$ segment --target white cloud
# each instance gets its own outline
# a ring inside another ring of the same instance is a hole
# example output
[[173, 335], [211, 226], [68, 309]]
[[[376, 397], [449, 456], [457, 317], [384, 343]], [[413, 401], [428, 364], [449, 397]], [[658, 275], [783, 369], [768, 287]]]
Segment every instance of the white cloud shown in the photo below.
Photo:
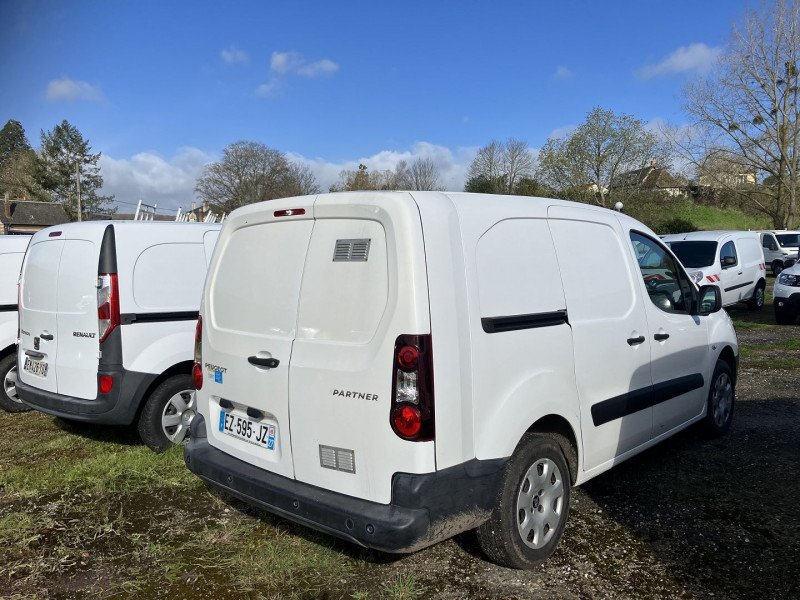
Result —
[[257, 88], [256, 94], [260, 96], [271, 96], [285, 88], [285, 79], [292, 75], [313, 78], [331, 75], [339, 70], [339, 64], [327, 58], [313, 62], [309, 62], [299, 53], [295, 51], [281, 52], [272, 52], [270, 62], [271, 80]]
[[249, 56], [246, 52], [239, 49], [232, 45], [227, 49], [223, 49], [221, 52], [221, 56], [224, 62], [228, 64], [245, 64], [249, 62]]
[[577, 125], [570, 124], [555, 129], [548, 135], [548, 139], [560, 139], [567, 138], [571, 133], [577, 129]]
[[656, 65], [647, 65], [636, 72], [637, 77], [641, 79], [648, 79], [678, 73], [691, 72], [706, 73], [714, 66], [722, 52], [722, 47], [710, 47], [703, 43], [696, 43], [680, 47], [668, 55]]
[[188, 209], [195, 198], [194, 189], [197, 178], [202, 174], [204, 166], [218, 158], [193, 147], [179, 149], [178, 154], [167, 160], [155, 152], [141, 152], [129, 158], [116, 159], [105, 154], [101, 156], [99, 163], [104, 181], [102, 193], [115, 195], [115, 199], [120, 203], [118, 213], [133, 213], [138, 199], [149, 205], [158, 204], [158, 214], [174, 213], [179, 206]]
[[311, 78], [323, 75], [334, 73], [339, 69], [339, 65], [336, 63], [328, 59], [324, 59], [319, 61], [301, 66], [297, 71], [299, 75]]
[[81, 101], [96, 102], [105, 102], [105, 97], [101, 89], [86, 82], [71, 80], [65, 76], [58, 80], [53, 80], [48, 83], [46, 94], [47, 100], [51, 102], [55, 102], [61, 100], [69, 102]]
[[573, 78], [573, 74], [571, 70], [567, 67], [562, 65], [559, 65], [556, 70], [553, 76], [556, 79], [563, 80], [567, 80]]
[[339, 173], [343, 170], [356, 170], [359, 164], [363, 164], [373, 171], [394, 170], [400, 160], [410, 164], [418, 158], [427, 158], [432, 160], [439, 169], [441, 185], [449, 191], [462, 191], [464, 185], [468, 168], [478, 151], [478, 147], [462, 147], [453, 151], [448, 148], [426, 142], [417, 142], [407, 151], [385, 150], [369, 156], [337, 163], [330, 162], [320, 158], [310, 159], [294, 153], [287, 153], [291, 160], [307, 164], [314, 174], [321, 189], [326, 192], [331, 185], [339, 182]]

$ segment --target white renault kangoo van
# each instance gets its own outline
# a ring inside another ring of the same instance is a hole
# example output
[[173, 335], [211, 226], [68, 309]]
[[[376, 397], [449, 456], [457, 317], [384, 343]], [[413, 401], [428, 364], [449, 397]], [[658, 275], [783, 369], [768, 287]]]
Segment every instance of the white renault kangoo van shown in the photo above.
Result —
[[22, 401], [35, 409], [67, 419], [102, 424], [130, 424], [137, 421], [141, 437], [146, 444], [157, 452], [183, 440], [195, 411], [194, 396], [191, 384], [192, 343], [207, 266], [221, 225], [166, 222], [120, 222], [96, 221], [53, 226], [34, 235], [23, 261], [20, 282], [20, 330], [17, 392]]
[[18, 320], [17, 305], [18, 280], [23, 257], [31, 236], [3, 235], [0, 238], [0, 379], [2, 386], [0, 393], [0, 407], [8, 412], [22, 412], [30, 409], [19, 400], [16, 390], [17, 373], [16, 368], [16, 345]]
[[776, 278], [781, 272], [781, 271], [794, 265], [797, 261], [800, 248], [800, 231], [776, 230], [758, 232], [761, 238], [765, 261]]
[[763, 309], [766, 283], [766, 267], [761, 244], [757, 232], [747, 231], [697, 231], [688, 233], [666, 235], [661, 237], [679, 259], [696, 283], [712, 283], [721, 287], [723, 307], [727, 307], [745, 301], [751, 310]]
[[[475, 527], [485, 554], [501, 564], [527, 569], [550, 556], [564, 531], [572, 488], [695, 422], [703, 420], [716, 435], [727, 432], [733, 415], [738, 349], [735, 334], [716, 285], [697, 286], [655, 234], [639, 222], [607, 209], [542, 198], [430, 192], [354, 192], [281, 199], [236, 209], [224, 223], [203, 292], [193, 372], [199, 406], [184, 457], [189, 468], [206, 481], [261, 508], [360, 545], [388, 552], [410, 552]], [[638, 256], [660, 256], [649, 265], [639, 265]]]

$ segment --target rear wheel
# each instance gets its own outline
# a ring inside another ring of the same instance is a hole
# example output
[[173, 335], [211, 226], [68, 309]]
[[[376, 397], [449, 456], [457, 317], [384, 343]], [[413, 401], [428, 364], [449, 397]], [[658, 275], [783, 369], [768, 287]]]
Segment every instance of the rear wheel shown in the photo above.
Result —
[[759, 281], [755, 289], [751, 298], [748, 302], [748, 306], [750, 310], [760, 310], [763, 308], [765, 300], [765, 285], [764, 281]]
[[735, 397], [735, 383], [733, 373], [727, 362], [718, 359], [713, 375], [707, 403], [706, 428], [713, 437], [718, 437], [727, 433], [730, 428], [733, 416]]
[[489, 520], [477, 529], [477, 536], [482, 550], [493, 561], [504, 566], [521, 569], [531, 569], [546, 560], [554, 551], [563, 534], [569, 510], [570, 492], [570, 475], [566, 460], [560, 447], [553, 439], [541, 434], [528, 433], [524, 436], [507, 465], [495, 507]]
[[15, 352], [0, 360], [0, 381], [2, 381], [2, 391], [0, 391], [0, 407], [7, 412], [14, 413], [24, 412], [32, 410], [19, 399], [16, 388], [17, 382], [17, 368], [16, 364], [17, 356]]
[[775, 261], [771, 266], [771, 270], [773, 275], [777, 278], [780, 273], [784, 270], [783, 263], [780, 261]]
[[142, 411], [138, 425], [140, 435], [144, 443], [155, 452], [163, 452], [173, 445], [186, 441], [188, 437], [189, 426], [196, 413], [196, 396], [189, 373], [173, 376], [161, 383], [148, 399]]

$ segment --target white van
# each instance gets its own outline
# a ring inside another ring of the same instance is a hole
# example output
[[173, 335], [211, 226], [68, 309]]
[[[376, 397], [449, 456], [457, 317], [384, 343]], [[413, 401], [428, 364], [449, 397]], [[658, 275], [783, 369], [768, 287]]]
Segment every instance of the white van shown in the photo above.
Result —
[[800, 263], [797, 263], [792, 266], [783, 270], [777, 277], [773, 289], [773, 303], [776, 322], [782, 325], [790, 325], [795, 323], [800, 310]]
[[800, 231], [776, 230], [758, 232], [761, 238], [762, 246], [766, 264], [768, 264], [773, 275], [777, 278], [781, 271], [794, 265], [797, 261], [800, 248]]
[[191, 388], [192, 344], [204, 278], [221, 225], [166, 222], [121, 222], [95, 221], [54, 226], [34, 234], [23, 262], [20, 283], [20, 330], [17, 392], [22, 401], [35, 409], [67, 419], [104, 424], [130, 424], [136, 421], [143, 441], [157, 452], [183, 440], [194, 412], [194, 394]]
[[18, 320], [17, 311], [17, 298], [19, 273], [23, 258], [31, 236], [4, 235], [0, 237], [0, 380], [4, 383], [0, 393], [0, 408], [8, 412], [22, 412], [30, 409], [19, 400], [16, 390], [17, 375], [16, 368], [16, 347]]
[[[184, 454], [188, 467], [201, 478], [261, 508], [361, 545], [389, 552], [409, 552], [475, 527], [482, 547], [493, 561], [526, 569], [550, 556], [565, 529], [571, 488], [702, 419], [719, 435], [731, 426], [738, 352], [734, 328], [721, 306], [718, 286], [696, 287], [657, 236], [640, 222], [606, 209], [542, 198], [431, 192], [353, 192], [275, 200], [237, 209], [226, 219], [204, 288], [193, 372], [199, 407]], [[657, 267], [639, 267], [636, 256], [660, 254]]]
[[712, 283], [721, 287], [723, 307], [727, 307], [745, 301], [751, 310], [761, 310], [764, 304], [766, 281], [766, 266], [760, 241], [757, 232], [747, 231], [698, 231], [661, 236], [663, 240], [680, 260], [696, 283]]

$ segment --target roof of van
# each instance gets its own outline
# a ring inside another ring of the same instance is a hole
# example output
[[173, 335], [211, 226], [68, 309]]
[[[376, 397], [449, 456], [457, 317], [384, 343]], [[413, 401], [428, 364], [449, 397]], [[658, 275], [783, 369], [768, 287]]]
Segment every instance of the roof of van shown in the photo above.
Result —
[[663, 235], [661, 239], [666, 242], [683, 241], [719, 241], [721, 238], [732, 235], [738, 238], [749, 237], [757, 237], [758, 233], [754, 231], [728, 230], [718, 230], [714, 231], [699, 231], [684, 233]]
[[176, 221], [165, 222], [161, 221], [119, 221], [98, 220], [94, 221], [87, 221], [66, 223], [49, 227], [43, 231], [51, 232], [56, 231], [66, 231], [73, 232], [84, 229], [104, 229], [109, 226], [116, 228], [164, 229], [171, 228], [184, 228], [188, 227], [199, 228], [203, 228], [211, 230], [220, 229], [223, 224], [219, 223], [176, 222]]

